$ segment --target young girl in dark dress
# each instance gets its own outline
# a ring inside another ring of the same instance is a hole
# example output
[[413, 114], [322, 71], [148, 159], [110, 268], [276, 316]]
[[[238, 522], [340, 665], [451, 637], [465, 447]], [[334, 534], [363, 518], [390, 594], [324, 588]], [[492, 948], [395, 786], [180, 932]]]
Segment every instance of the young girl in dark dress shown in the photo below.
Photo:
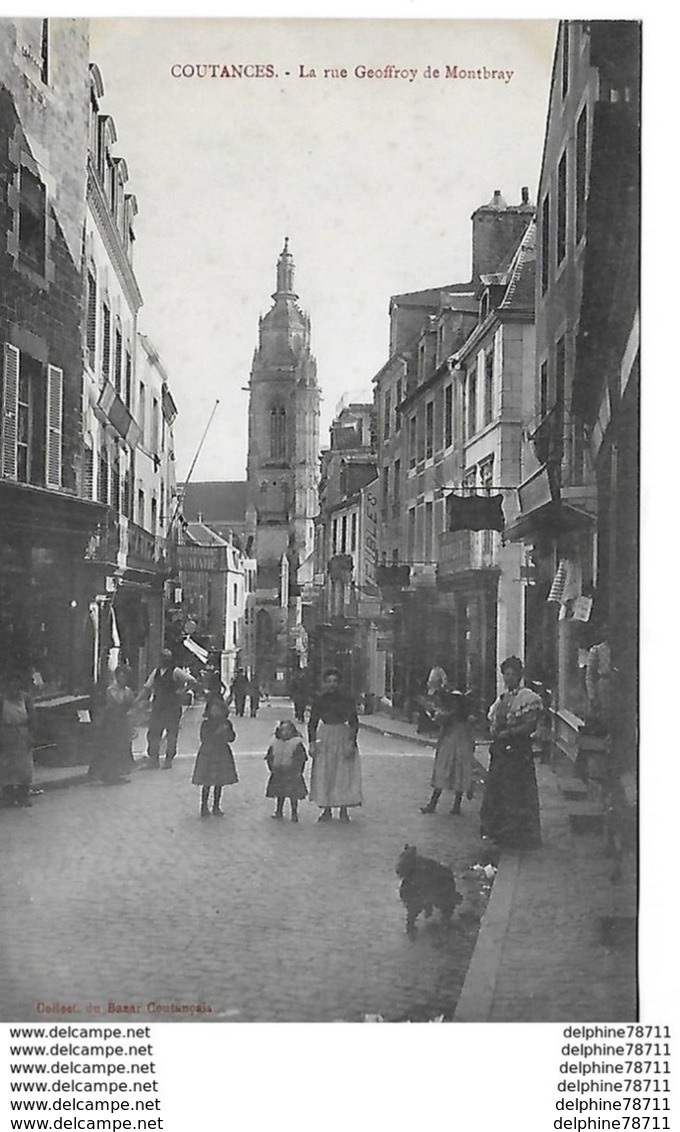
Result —
[[276, 809], [272, 818], [282, 820], [285, 800], [289, 798], [292, 822], [298, 822], [298, 801], [307, 797], [307, 790], [303, 775], [304, 766], [307, 760], [307, 754], [299, 732], [292, 721], [281, 721], [275, 732], [275, 737], [264, 758], [271, 773], [266, 790], [266, 797], [276, 798]]
[[238, 783], [238, 777], [230, 744], [236, 737], [233, 727], [229, 719], [227, 706], [221, 698], [216, 697], [208, 701], [200, 732], [201, 741], [192, 776], [192, 783], [201, 786], [201, 817], [210, 816], [209, 799], [211, 786], [213, 790], [213, 800], [212, 815], [217, 816], [224, 816], [220, 806], [221, 793], [224, 786]]

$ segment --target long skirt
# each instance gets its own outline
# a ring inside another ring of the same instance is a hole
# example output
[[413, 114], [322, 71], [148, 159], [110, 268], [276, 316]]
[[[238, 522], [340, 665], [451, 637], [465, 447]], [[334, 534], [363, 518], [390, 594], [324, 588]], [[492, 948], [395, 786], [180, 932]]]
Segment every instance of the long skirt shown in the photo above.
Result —
[[97, 738], [97, 745], [89, 765], [88, 771], [89, 777], [112, 781], [130, 773], [134, 765], [132, 750], [132, 728], [126, 713], [105, 709], [101, 718]]
[[355, 807], [362, 805], [362, 784], [360, 756], [357, 748], [352, 741], [350, 729], [346, 724], [328, 724], [320, 723], [318, 728], [316, 753], [312, 765], [309, 799], [321, 808], [338, 807]]
[[503, 742], [492, 743], [488, 773], [480, 815], [482, 836], [488, 837], [501, 847], [518, 849], [538, 847], [541, 842], [538, 789], [530, 739], [521, 738], [510, 744]]
[[0, 725], [0, 787], [15, 786], [30, 786], [33, 780], [33, 761], [31, 737], [28, 726], [18, 726]]
[[433, 789], [448, 790], [463, 794], [467, 793], [472, 785], [472, 779], [474, 748], [474, 737], [470, 725], [464, 722], [455, 724], [440, 737], [436, 750], [431, 783]]

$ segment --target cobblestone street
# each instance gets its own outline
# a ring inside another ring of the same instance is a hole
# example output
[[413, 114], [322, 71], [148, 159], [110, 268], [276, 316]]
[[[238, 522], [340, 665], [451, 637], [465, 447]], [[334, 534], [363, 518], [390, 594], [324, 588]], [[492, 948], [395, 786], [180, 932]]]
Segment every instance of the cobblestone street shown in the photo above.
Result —
[[[201, 706], [186, 713], [178, 757], [172, 771], [136, 772], [130, 784], [112, 787], [89, 784], [48, 792], [35, 799], [32, 811], [4, 810], [0, 815], [2, 926], [0, 930], [0, 1008], [2, 1020], [58, 1020], [35, 1010], [38, 1003], [73, 1005], [81, 1018], [92, 1003], [106, 1013], [109, 1002], [141, 1008], [137, 1017], [159, 1021], [356, 1021], [368, 1014], [415, 1021], [453, 1012], [474, 945], [477, 923], [467, 917], [448, 926], [421, 919], [416, 939], [407, 938], [394, 867], [405, 841], [452, 866], [457, 876], [479, 857], [478, 799], [464, 805], [463, 817], [450, 817], [446, 800], [434, 816], [422, 816], [418, 806], [428, 798], [432, 751], [402, 739], [361, 731], [365, 807], [353, 812], [351, 825], [317, 825], [317, 807], [302, 802], [299, 825], [271, 820], [272, 805], [264, 796], [267, 773], [262, 759], [276, 719], [291, 708], [266, 704], [256, 720], [236, 718], [235, 756], [241, 783], [223, 792], [224, 819], [199, 819], [199, 790], [190, 783]], [[152, 1004], [209, 1004], [208, 1015], [148, 1013]]]

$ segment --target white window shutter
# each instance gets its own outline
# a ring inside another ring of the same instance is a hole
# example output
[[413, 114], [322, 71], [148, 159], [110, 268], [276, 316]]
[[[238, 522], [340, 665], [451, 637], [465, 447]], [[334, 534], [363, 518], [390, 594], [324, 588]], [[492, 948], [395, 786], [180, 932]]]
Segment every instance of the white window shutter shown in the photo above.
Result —
[[2, 403], [1, 407], [2, 417], [0, 424], [0, 471], [3, 477], [17, 479], [18, 398], [20, 354], [17, 348], [8, 343], [4, 345]]
[[63, 371], [57, 367], [48, 364], [47, 373], [46, 454], [46, 486], [53, 488], [60, 488], [62, 484], [62, 427], [63, 405]]

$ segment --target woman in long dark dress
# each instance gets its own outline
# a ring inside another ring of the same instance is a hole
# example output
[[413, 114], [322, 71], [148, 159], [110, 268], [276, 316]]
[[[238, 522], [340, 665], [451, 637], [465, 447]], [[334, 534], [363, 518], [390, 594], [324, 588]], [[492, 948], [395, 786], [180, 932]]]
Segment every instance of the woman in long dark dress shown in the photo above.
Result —
[[531, 690], [522, 686], [523, 666], [518, 657], [510, 657], [500, 665], [506, 688], [491, 707], [488, 715], [492, 737], [489, 768], [481, 811], [481, 833], [501, 847], [518, 849], [535, 848], [541, 844], [538, 792], [531, 737], [537, 726], [543, 706], [541, 698]]
[[30, 790], [33, 779], [33, 754], [31, 733], [35, 722], [35, 715], [32, 700], [22, 687], [21, 680], [12, 674], [4, 688], [0, 690], [0, 790], [4, 799], [10, 804], [22, 807], [31, 807]]
[[113, 681], [106, 690], [105, 703], [99, 722], [98, 731], [99, 735], [98, 746], [89, 767], [89, 775], [94, 778], [100, 778], [104, 784], [111, 785], [126, 782], [134, 764], [132, 749], [132, 720], [131, 713], [136, 696], [129, 685], [131, 673], [126, 666], [122, 665], [116, 668]]

